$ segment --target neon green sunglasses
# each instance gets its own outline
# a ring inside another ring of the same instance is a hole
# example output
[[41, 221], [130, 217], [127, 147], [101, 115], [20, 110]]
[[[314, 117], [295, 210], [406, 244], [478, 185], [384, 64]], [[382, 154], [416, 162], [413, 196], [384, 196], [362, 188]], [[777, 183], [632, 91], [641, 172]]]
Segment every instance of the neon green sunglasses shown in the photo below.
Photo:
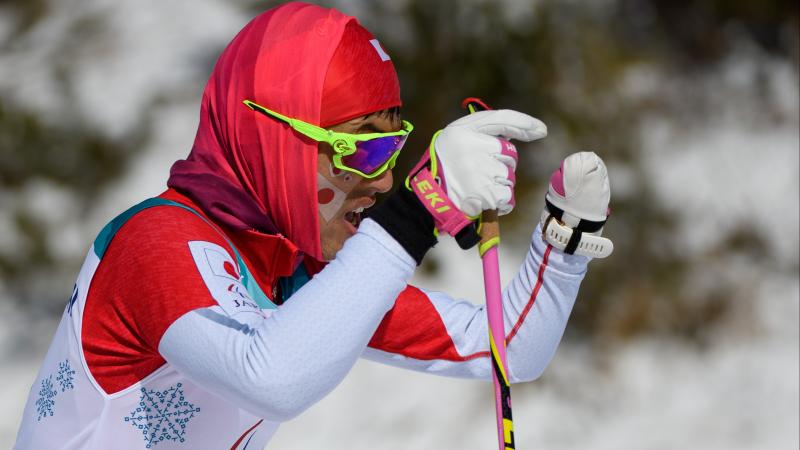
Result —
[[366, 178], [375, 178], [394, 166], [397, 158], [408, 136], [413, 131], [413, 126], [410, 122], [403, 120], [401, 130], [396, 132], [384, 133], [350, 134], [328, 130], [300, 120], [291, 118], [257, 104], [249, 100], [243, 100], [244, 104], [251, 109], [273, 118], [286, 122], [289, 126], [298, 132], [318, 142], [325, 142], [332, 146], [335, 153], [333, 157], [333, 165], [340, 169], [354, 173]]

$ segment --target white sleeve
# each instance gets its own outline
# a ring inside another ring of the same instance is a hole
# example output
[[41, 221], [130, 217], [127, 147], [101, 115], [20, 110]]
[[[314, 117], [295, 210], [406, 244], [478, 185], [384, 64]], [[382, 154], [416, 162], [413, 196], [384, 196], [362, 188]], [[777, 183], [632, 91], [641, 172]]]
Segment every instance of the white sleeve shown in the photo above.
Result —
[[367, 219], [360, 226], [357, 234], [348, 240], [335, 259], [277, 310], [267, 317], [250, 313], [242, 313], [230, 316], [217, 306], [192, 311], [182, 316], [168, 327], [159, 344], [159, 351], [165, 360], [185, 376], [205, 389], [237, 403], [255, 415], [274, 421], [285, 421], [299, 414], [327, 394], [343, 379], [360, 355], [384, 315], [391, 307], [415, 269], [415, 262], [396, 241], [375, 222]]
[[[528, 381], [539, 377], [551, 360], [562, 337], [582, 280], [586, 272], [589, 258], [565, 254], [546, 244], [541, 237], [541, 227], [536, 227], [529, 251], [517, 275], [503, 291], [503, 306], [510, 376], [512, 382]], [[371, 345], [364, 353], [364, 357], [376, 361], [405, 368], [448, 376], [491, 380], [489, 356], [488, 329], [485, 307], [463, 300], [457, 300], [441, 292], [423, 291], [431, 307], [416, 307], [416, 311], [428, 311], [437, 318], [419, 317], [403, 322], [424, 324], [425, 329], [415, 331], [411, 325], [395, 332], [387, 340], [392, 346]], [[420, 335], [431, 341], [424, 351], [418, 351]]]

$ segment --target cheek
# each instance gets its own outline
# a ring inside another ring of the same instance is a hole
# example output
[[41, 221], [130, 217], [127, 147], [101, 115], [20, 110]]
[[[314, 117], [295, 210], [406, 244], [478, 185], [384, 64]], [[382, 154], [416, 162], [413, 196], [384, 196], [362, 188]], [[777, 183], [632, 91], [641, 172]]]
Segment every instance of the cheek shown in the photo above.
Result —
[[325, 222], [331, 221], [340, 210], [346, 198], [346, 192], [339, 188], [332, 182], [322, 175], [318, 174], [317, 181], [317, 198], [320, 215]]
[[318, 191], [317, 195], [318, 199], [319, 206], [327, 205], [331, 203], [335, 197], [335, 190], [328, 188], [323, 188]]

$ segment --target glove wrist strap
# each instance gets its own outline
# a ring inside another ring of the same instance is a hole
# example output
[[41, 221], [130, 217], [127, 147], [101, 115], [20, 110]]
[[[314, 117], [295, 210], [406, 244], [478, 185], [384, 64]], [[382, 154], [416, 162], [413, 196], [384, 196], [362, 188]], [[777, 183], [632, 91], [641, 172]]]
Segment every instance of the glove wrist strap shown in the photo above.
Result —
[[556, 219], [569, 225], [572, 229], [588, 233], [594, 233], [600, 231], [605, 224], [607, 220], [599, 221], [592, 221], [580, 218], [572, 215], [559, 208], [553, 204], [545, 197], [546, 210]]
[[445, 191], [434, 178], [427, 167], [423, 167], [410, 178], [409, 186], [429, 213], [433, 217], [436, 228], [440, 231], [455, 236], [465, 227], [473, 221], [463, 213], [447, 196]]
[[551, 245], [567, 254], [572, 254], [596, 258], [604, 258], [610, 255], [613, 251], [614, 247], [612, 241], [604, 237], [594, 235], [589, 232], [571, 228], [561, 223], [554, 215], [550, 214], [545, 211], [543, 215], [542, 226], [542, 231], [544, 240]]
[[435, 226], [438, 231], [446, 233], [456, 238], [462, 248], [469, 248], [477, 244], [476, 232], [469, 233], [464, 230], [474, 221], [461, 211], [446, 194], [447, 187], [445, 177], [439, 174], [439, 162], [435, 150], [435, 142], [442, 130], [438, 130], [433, 136], [426, 152], [405, 180], [405, 187], [416, 195], [425, 208], [433, 218]]

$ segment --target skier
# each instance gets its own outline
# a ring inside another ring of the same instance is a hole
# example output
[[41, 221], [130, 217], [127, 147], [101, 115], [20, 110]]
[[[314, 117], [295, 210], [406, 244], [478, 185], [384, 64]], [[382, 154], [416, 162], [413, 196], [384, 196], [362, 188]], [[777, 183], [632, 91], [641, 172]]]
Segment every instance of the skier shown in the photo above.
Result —
[[[413, 126], [400, 118], [399, 83], [389, 55], [375, 38], [354, 19], [335, 10], [291, 2], [263, 13], [245, 26], [223, 52], [204, 91], [198, 133], [189, 157], [173, 164], [167, 191], [126, 211], [103, 228], [88, 253], [52, 343], [31, 389], [16, 444], [17, 449], [222, 449], [263, 448], [280, 423], [294, 418], [334, 389], [360, 357], [409, 369], [456, 377], [491, 380], [485, 308], [406, 284], [436, 239], [435, 229], [456, 236], [465, 247], [474, 242], [474, 219], [484, 210], [512, 211], [516, 150], [506, 139], [529, 141], [545, 137], [545, 125], [528, 115], [509, 110], [483, 111], [459, 119], [438, 132], [415, 174], [432, 173], [426, 185], [402, 186], [374, 209], [375, 195], [391, 189], [394, 162]], [[591, 256], [602, 256], [588, 244], [611, 243], [599, 235], [606, 217], [610, 191], [605, 166], [595, 154], [586, 152], [569, 156], [551, 178], [542, 224], [537, 224], [528, 253], [517, 275], [503, 292], [511, 381], [518, 382], [538, 378], [556, 350]]]

